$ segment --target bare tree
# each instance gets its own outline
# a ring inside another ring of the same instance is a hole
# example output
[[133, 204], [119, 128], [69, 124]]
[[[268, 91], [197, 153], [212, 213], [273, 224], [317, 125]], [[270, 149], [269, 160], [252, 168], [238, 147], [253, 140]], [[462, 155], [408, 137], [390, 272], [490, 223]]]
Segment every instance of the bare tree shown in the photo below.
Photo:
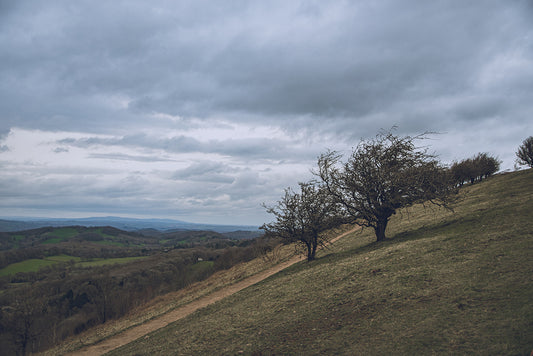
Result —
[[441, 166], [434, 156], [427, 154], [426, 150], [420, 150], [415, 146], [414, 141], [425, 137], [425, 135], [400, 137], [395, 136], [391, 133], [377, 134], [375, 140], [363, 141], [359, 144], [345, 163], [340, 162], [342, 156], [336, 152], [328, 152], [319, 156], [317, 175], [321, 178], [329, 192], [342, 207], [345, 217], [354, 223], [374, 229], [378, 242], [386, 239], [385, 232], [390, 217], [395, 214], [397, 209], [411, 205], [418, 202], [430, 201], [436, 204], [448, 206], [449, 198], [454, 189], [447, 169]]
[[283, 197], [274, 207], [265, 207], [267, 211], [276, 217], [276, 221], [268, 224], [264, 224], [261, 229], [265, 230], [266, 234], [272, 236], [278, 236], [290, 242], [298, 242], [305, 247], [307, 254], [307, 260], [311, 261], [315, 259], [316, 252], [318, 247], [324, 244], [327, 238], [325, 232], [330, 229], [338, 226], [341, 222], [337, 213], [337, 206], [333, 198], [324, 187], [317, 184], [309, 182], [310, 183], [299, 183], [300, 189], [300, 193], [295, 192], [291, 189], [287, 188]]
[[530, 136], [524, 140], [521, 146], [519, 146], [518, 150], [516, 153], [517, 159], [517, 163], [521, 165], [528, 165], [528, 166], [533, 168], [533, 136]]

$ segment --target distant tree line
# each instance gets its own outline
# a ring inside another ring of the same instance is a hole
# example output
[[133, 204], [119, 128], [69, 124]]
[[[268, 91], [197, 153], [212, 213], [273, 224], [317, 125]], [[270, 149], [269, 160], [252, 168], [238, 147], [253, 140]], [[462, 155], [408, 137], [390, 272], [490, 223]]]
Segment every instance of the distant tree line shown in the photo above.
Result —
[[[245, 262], [271, 251], [280, 242], [263, 237], [252, 240], [228, 241], [225, 245], [220, 241], [216, 242], [223, 248], [216, 249], [203, 246], [197, 246], [193, 248], [180, 248], [151, 252], [151, 256], [134, 262], [121, 265], [109, 265], [98, 267], [81, 267], [72, 262], [60, 263], [32, 272], [0, 277], [0, 354], [11, 355], [23, 355], [48, 349], [70, 336], [75, 335], [93, 326], [121, 317], [133, 309], [159, 295], [178, 290], [195, 282], [205, 279], [216, 271], [229, 268], [241, 262]], [[60, 247], [39, 252], [37, 248], [18, 251], [4, 251], [0, 256], [19, 253], [21, 258], [33, 258], [62, 252]], [[97, 251], [88, 250], [90, 255]]]
[[497, 172], [500, 168], [500, 161], [486, 153], [478, 153], [477, 155], [471, 158], [465, 159], [459, 162], [454, 162], [450, 168], [454, 181], [454, 183], [460, 186], [464, 185], [464, 183], [469, 182], [472, 184], [479, 182]]

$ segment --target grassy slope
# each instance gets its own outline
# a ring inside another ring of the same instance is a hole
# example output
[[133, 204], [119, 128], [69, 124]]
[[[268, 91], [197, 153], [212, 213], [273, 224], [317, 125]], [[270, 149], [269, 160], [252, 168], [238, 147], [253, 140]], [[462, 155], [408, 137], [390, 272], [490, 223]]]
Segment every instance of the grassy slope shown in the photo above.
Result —
[[388, 232], [391, 239], [379, 244], [373, 243], [372, 231], [368, 230], [340, 241], [315, 262], [300, 264], [133, 343], [116, 350], [112, 355], [151, 354], [374, 354], [529, 354], [533, 346], [533, 287], [532, 279], [533, 256], [533, 169], [494, 177], [486, 182], [465, 188], [462, 192], [463, 199], [453, 213], [433, 208], [413, 207], [391, 221]]

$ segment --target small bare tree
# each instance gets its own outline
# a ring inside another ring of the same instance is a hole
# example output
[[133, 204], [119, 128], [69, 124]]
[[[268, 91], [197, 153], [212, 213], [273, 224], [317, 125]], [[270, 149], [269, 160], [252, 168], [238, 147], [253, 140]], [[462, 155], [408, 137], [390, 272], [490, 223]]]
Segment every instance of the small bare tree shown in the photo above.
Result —
[[330, 229], [338, 226], [341, 222], [337, 213], [337, 205], [333, 198], [324, 187], [312, 182], [307, 183], [299, 183], [300, 189], [299, 193], [295, 192], [291, 189], [287, 188], [283, 197], [274, 207], [265, 207], [267, 211], [276, 217], [276, 221], [268, 224], [264, 224], [261, 229], [265, 230], [266, 234], [272, 236], [278, 236], [290, 242], [297, 242], [305, 247], [307, 255], [307, 260], [311, 261], [315, 259], [317, 248], [325, 243], [327, 239], [325, 232]]
[[363, 141], [359, 144], [345, 163], [340, 162], [341, 155], [335, 152], [328, 152], [320, 156], [318, 160], [318, 172], [315, 172], [322, 180], [329, 192], [342, 207], [344, 216], [351, 222], [374, 229], [378, 241], [386, 239], [385, 232], [389, 219], [399, 208], [406, 207], [418, 202], [430, 201], [436, 204], [447, 206], [447, 199], [454, 188], [448, 170], [440, 165], [434, 156], [427, 154], [425, 150], [418, 150], [413, 142], [417, 139], [422, 139], [424, 135], [413, 137], [398, 137], [390, 133], [383, 133], [376, 136], [374, 140]]
[[533, 136], [530, 136], [524, 140], [521, 146], [519, 146], [518, 150], [516, 153], [517, 159], [517, 163], [521, 165], [528, 165], [528, 166], [533, 168]]

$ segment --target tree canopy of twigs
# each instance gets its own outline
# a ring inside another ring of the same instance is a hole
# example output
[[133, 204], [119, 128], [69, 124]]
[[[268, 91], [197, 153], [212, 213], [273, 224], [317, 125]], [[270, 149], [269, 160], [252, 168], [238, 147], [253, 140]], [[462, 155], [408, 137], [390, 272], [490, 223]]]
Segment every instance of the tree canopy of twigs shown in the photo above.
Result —
[[516, 153], [517, 159], [517, 163], [521, 164], [522, 165], [528, 165], [528, 166], [533, 168], [533, 136], [530, 136], [524, 140], [521, 146], [519, 146], [518, 150]]
[[309, 182], [307, 183], [299, 183], [300, 191], [296, 192], [290, 188], [285, 189], [285, 193], [281, 200], [273, 207], [265, 207], [267, 211], [275, 216], [276, 220], [271, 223], [262, 225], [261, 229], [265, 230], [267, 235], [279, 236], [289, 242], [295, 242], [304, 246], [308, 262], [315, 259], [317, 248], [323, 245], [327, 240], [326, 231], [341, 224], [341, 221], [337, 212], [337, 204], [325, 187], [315, 182]]
[[386, 238], [385, 231], [390, 217], [400, 208], [409, 206], [415, 203], [429, 201], [437, 205], [448, 206], [454, 189], [448, 170], [439, 163], [436, 157], [415, 146], [415, 141], [426, 137], [426, 135], [398, 137], [389, 132], [378, 134], [374, 139], [363, 141], [357, 146], [345, 162], [341, 161], [342, 155], [332, 150], [321, 155], [318, 160], [318, 171], [314, 173], [319, 177], [332, 197], [342, 208], [342, 213], [347, 220], [374, 229], [378, 242]]

